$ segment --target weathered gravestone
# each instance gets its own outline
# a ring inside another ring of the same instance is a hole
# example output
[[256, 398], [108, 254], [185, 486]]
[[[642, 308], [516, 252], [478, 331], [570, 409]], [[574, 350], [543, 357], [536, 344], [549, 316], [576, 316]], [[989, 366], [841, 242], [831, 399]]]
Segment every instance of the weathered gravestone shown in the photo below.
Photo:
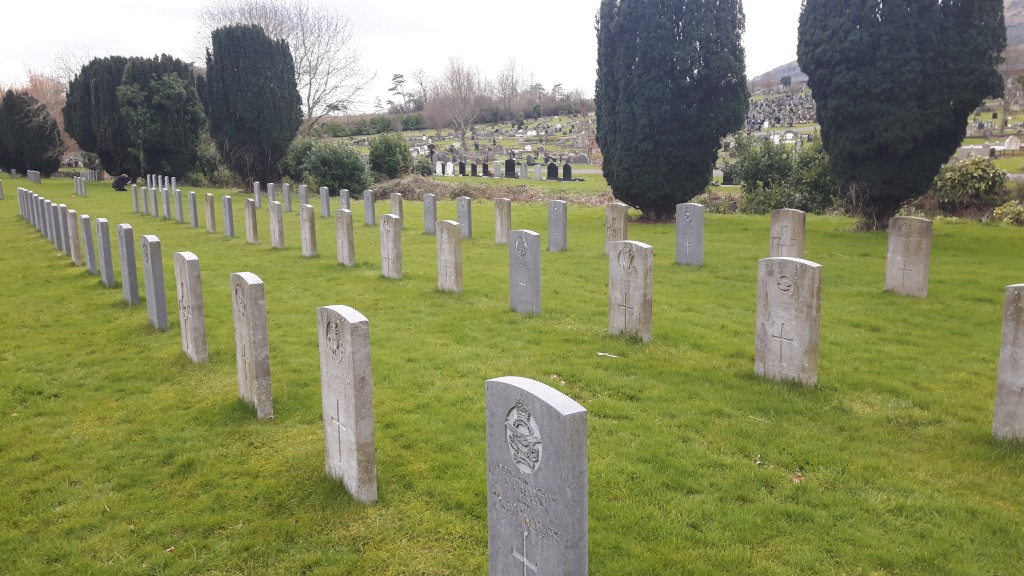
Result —
[[276, 249], [284, 249], [285, 245], [283, 212], [281, 202], [270, 202], [269, 213], [269, 223], [271, 239], [271, 248]]
[[929, 279], [932, 230], [932, 222], [926, 219], [911, 217], [892, 217], [889, 222], [887, 256], [885, 280], [885, 289], [892, 292], [922, 298], [927, 296]]
[[486, 414], [489, 576], [554, 575], [588, 575], [588, 434], [587, 411], [575, 401], [545, 384], [525, 378], [511, 376], [487, 380], [486, 385]]
[[282, 183], [282, 192], [284, 211], [290, 213], [292, 212], [292, 200], [291, 187], [289, 183]]
[[304, 205], [300, 207], [300, 223], [301, 255], [304, 257], [316, 257], [318, 253], [315, 226], [316, 219], [314, 206], [310, 205]]
[[150, 215], [150, 196], [151, 198], [150, 188], [144, 188], [141, 190], [142, 202], [142, 214]]
[[335, 211], [336, 229], [337, 260], [339, 264], [348, 267], [355, 266], [354, 243], [354, 232], [351, 211], [346, 209], [339, 209]]
[[1002, 440], [1024, 440], [1024, 283], [1006, 287], [1001, 345], [992, 433], [995, 438]]
[[443, 176], [444, 174], [444, 170], [445, 166], [443, 162], [439, 161], [435, 162], [434, 174], [436, 175]]
[[117, 225], [118, 232], [119, 250], [123, 299], [127, 305], [138, 305], [140, 300], [134, 243], [134, 229], [129, 223]]
[[162, 213], [165, 220], [171, 220], [170, 195], [170, 190], [167, 188], [162, 188], [161, 191]]
[[462, 259], [460, 227], [458, 222], [447, 220], [443, 220], [438, 223], [438, 230], [436, 240], [438, 283], [438, 291], [462, 293]]
[[810, 387], [817, 387], [822, 275], [822, 265], [802, 259], [783, 257], [762, 259], [758, 266], [758, 278], [755, 349], [755, 374], [774, 380], [796, 381]]
[[60, 233], [60, 246], [65, 255], [70, 256], [70, 245], [69, 230], [67, 224], [67, 217], [68, 209], [66, 204], [59, 204], [58, 207], [59, 210], [57, 226]]
[[500, 198], [495, 201], [495, 243], [499, 245], [504, 245], [508, 244], [509, 233], [511, 230], [511, 200], [507, 198]]
[[400, 193], [392, 193], [390, 196], [391, 213], [397, 215], [402, 221], [404, 229], [404, 208], [403, 195]]
[[461, 234], [463, 238], [472, 239], [472, 206], [470, 197], [461, 196], [456, 199], [457, 215], [457, 220], [460, 224]]
[[534, 168], [534, 179], [539, 180], [543, 179], [542, 178], [542, 165], [540, 164], [536, 164]]
[[611, 254], [611, 244], [614, 242], [623, 241], [628, 238], [628, 206], [622, 203], [614, 202], [606, 205], [605, 224], [605, 254]]
[[677, 204], [676, 211], [676, 264], [695, 266], [699, 267], [703, 265], [704, 208], [702, 204], [690, 203]]
[[375, 199], [373, 190], [364, 190], [362, 197], [364, 209], [364, 226], [375, 226], [377, 223], [375, 213]]
[[254, 406], [259, 420], [273, 417], [269, 347], [264, 285], [260, 278], [249, 272], [241, 272], [231, 274], [231, 283], [233, 298], [233, 313], [239, 398]]
[[254, 199], [246, 199], [244, 203], [244, 221], [247, 244], [258, 244], [258, 227], [256, 215], [256, 207]]
[[359, 312], [347, 306], [336, 305], [317, 308], [320, 360], [322, 400], [322, 418], [324, 430], [326, 472], [330, 477], [340, 480], [353, 497], [363, 503], [374, 503], [377, 496], [371, 355], [368, 320]]
[[208, 361], [208, 351], [199, 258], [193, 252], [175, 252], [174, 263], [180, 328], [183, 352], [193, 363], [203, 363]]
[[135, 184], [131, 184], [131, 193], [133, 209], [133, 213], [139, 213], [139, 207], [138, 186]]
[[175, 215], [177, 224], [184, 223], [183, 202], [182, 191], [178, 189], [174, 189], [173, 193], [175, 205]]
[[267, 183], [267, 196], [268, 202], [272, 202], [276, 200], [276, 187], [274, 183]]
[[393, 279], [402, 279], [402, 273], [401, 221], [396, 214], [384, 214], [381, 219], [380, 232], [382, 267], [382, 276]]
[[519, 178], [523, 180], [528, 179], [528, 165], [525, 163], [521, 163], [519, 166]]
[[769, 258], [781, 257], [803, 258], [804, 254], [805, 232], [806, 213], [800, 210], [786, 209], [780, 209], [771, 211], [770, 238]]
[[69, 248], [72, 261], [75, 266], [81, 266], [83, 262], [81, 245], [79, 233], [79, 220], [76, 210], [68, 210], [66, 225], [69, 232]]
[[114, 288], [116, 285], [113, 267], [111, 242], [109, 228], [109, 221], [105, 218], [97, 218], [96, 223], [97, 249], [97, 263], [103, 285], [108, 288]]
[[567, 202], [559, 200], [552, 200], [548, 202], [548, 252], [564, 252], [567, 248]]
[[216, 233], [215, 201], [215, 196], [211, 193], [206, 193], [204, 197], [206, 230], [209, 233]]
[[83, 214], [80, 218], [80, 227], [81, 231], [83, 248], [85, 256], [85, 264], [87, 269], [90, 274], [94, 275], [98, 274], [96, 254], [93, 239], [92, 220], [89, 215]]
[[196, 193], [193, 191], [188, 192], [189, 214], [189, 220], [191, 228], [198, 228], [199, 224], [199, 219], [197, 201]]
[[510, 286], [510, 307], [513, 311], [526, 314], [540, 314], [541, 308], [540, 234], [529, 230], [513, 230], [509, 236]]
[[653, 249], [650, 245], [633, 241], [616, 241], [610, 245], [609, 262], [609, 335], [622, 334], [636, 336], [646, 343], [652, 339], [653, 287]]
[[319, 190], [321, 205], [321, 216], [327, 218], [331, 217], [330, 198], [329, 188], [325, 187], [320, 187]]
[[226, 195], [222, 197], [223, 227], [225, 237], [233, 238], [235, 235], [233, 213], [233, 205], [231, 196]]
[[161, 244], [159, 238], [154, 235], [142, 235], [141, 243], [142, 260], [148, 319], [151, 325], [159, 331], [166, 331], [169, 325], [162, 262]]
[[254, 202], [256, 207], [262, 207], [261, 182], [254, 182], [253, 185]]
[[301, 205], [309, 203], [308, 200], [308, 186], [305, 184], [300, 184], [298, 192], [299, 194], [299, 204]]
[[343, 209], [350, 210], [351, 198], [349, 189], [341, 189], [339, 192], [340, 207]]
[[435, 234], [436, 230], [437, 213], [436, 200], [436, 195], [428, 193], [423, 195], [424, 225], [424, 234]]

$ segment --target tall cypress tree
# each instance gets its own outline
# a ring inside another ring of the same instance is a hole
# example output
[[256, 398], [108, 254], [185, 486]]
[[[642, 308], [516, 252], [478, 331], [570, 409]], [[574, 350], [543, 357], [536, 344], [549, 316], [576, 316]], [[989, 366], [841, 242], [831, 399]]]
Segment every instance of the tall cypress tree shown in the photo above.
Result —
[[6, 168], [14, 168], [21, 172], [36, 170], [48, 176], [58, 170], [65, 147], [57, 123], [42, 104], [28, 93], [7, 90], [0, 104], [0, 163]]
[[116, 91], [120, 112], [128, 131], [132, 153], [139, 158], [143, 172], [184, 175], [194, 170], [198, 160], [199, 135], [206, 122], [197, 93], [195, 76], [189, 64], [167, 55], [151, 58], [131, 58], [126, 65], [121, 84]]
[[131, 138], [117, 100], [116, 92], [121, 83], [128, 59], [119, 55], [94, 59], [84, 66], [76, 78], [70, 83], [64, 108], [65, 129], [84, 151], [96, 153], [104, 170], [109, 173], [127, 172], [131, 174], [141, 174], [140, 159], [131, 150]]
[[211, 134], [224, 161], [247, 182], [276, 180], [278, 162], [285, 154], [299, 127], [302, 117], [300, 96], [296, 86], [293, 60], [286, 41], [270, 39], [260, 27], [238, 25], [220, 28], [212, 32], [212, 50], [207, 53], [206, 103]]
[[740, 0], [602, 0], [598, 17], [598, 77], [595, 94], [597, 117], [597, 140], [604, 157], [603, 171], [616, 199], [641, 210], [647, 219], [671, 219], [677, 203], [684, 202], [702, 192], [710, 181], [722, 137], [742, 127], [748, 105], [744, 57], [741, 39], [744, 21]]
[[823, 143], [836, 174], [845, 184], [856, 184], [863, 194], [866, 225], [884, 227], [903, 201], [926, 193], [943, 163], [947, 162], [965, 137], [967, 118], [985, 97], [1002, 94], [1002, 80], [996, 69], [1007, 42], [1002, 0], [806, 0], [800, 20], [798, 60], [815, 98]]

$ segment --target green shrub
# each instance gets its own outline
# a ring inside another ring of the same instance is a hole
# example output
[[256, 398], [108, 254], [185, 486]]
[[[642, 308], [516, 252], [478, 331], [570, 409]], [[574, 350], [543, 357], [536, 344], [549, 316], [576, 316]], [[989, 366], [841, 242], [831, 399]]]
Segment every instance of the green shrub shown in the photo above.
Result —
[[184, 180], [193, 185], [203, 187], [230, 187], [239, 183], [238, 179], [223, 161], [209, 132], [204, 131], [200, 133], [197, 151], [197, 159], [196, 170], [186, 175]]
[[993, 212], [993, 218], [998, 221], [1015, 226], [1024, 226], [1024, 204], [1016, 200], [1012, 200], [996, 208]]
[[392, 133], [372, 138], [369, 143], [369, 166], [371, 171], [380, 175], [385, 179], [395, 179], [407, 174], [412, 170], [413, 158], [408, 146], [401, 135]]
[[991, 159], [979, 157], [969, 157], [943, 167], [933, 183], [932, 190], [940, 201], [940, 206], [946, 213], [959, 214], [965, 211], [987, 210], [997, 205], [1005, 193], [1007, 173], [996, 167]]
[[804, 144], [798, 152], [790, 144], [776, 143], [768, 138], [758, 139], [750, 136], [739, 135], [734, 146], [736, 161], [727, 165], [724, 170], [731, 175], [739, 178], [742, 192], [740, 207], [743, 212], [758, 214], [781, 208], [792, 208], [814, 213], [822, 213], [833, 209], [837, 204], [840, 187], [819, 138]]
[[303, 170], [308, 184], [317, 187], [327, 187], [334, 193], [343, 188], [352, 191], [361, 191], [371, 186], [370, 172], [358, 153], [352, 149], [331, 141], [318, 140], [313, 142], [303, 166]]
[[303, 166], [310, 151], [313, 145], [313, 140], [308, 138], [296, 138], [290, 145], [285, 155], [279, 163], [279, 170], [282, 176], [289, 178], [295, 182], [303, 182], [305, 178]]
[[434, 167], [427, 156], [420, 156], [415, 159], [413, 166], [412, 172], [421, 176], [428, 177], [434, 175]]

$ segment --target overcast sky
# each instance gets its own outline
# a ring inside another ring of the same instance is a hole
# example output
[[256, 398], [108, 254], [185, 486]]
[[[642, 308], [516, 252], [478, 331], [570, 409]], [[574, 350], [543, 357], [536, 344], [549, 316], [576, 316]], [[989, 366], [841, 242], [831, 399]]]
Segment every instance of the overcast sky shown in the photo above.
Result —
[[[592, 97], [596, 75], [596, 38], [593, 21], [601, 0], [559, 0], [525, 5], [529, 8], [504, 7], [498, 2], [460, 4], [459, 9], [418, 0], [326, 1], [322, 3], [349, 18], [366, 68], [377, 76], [362, 96], [362, 109], [369, 111], [376, 97], [387, 100], [392, 75], [422, 68], [430, 75], [439, 76], [451, 56], [459, 57], [467, 64], [478, 67], [484, 76], [493, 78], [509, 58], [515, 57], [527, 80], [541, 83], [549, 90], [558, 82], [567, 90], [580, 89]], [[57, 55], [67, 51], [93, 57], [113, 55], [144, 56], [166, 53], [190, 62], [196, 57], [197, 27], [193, 17], [212, 0], [175, 0], [153, 3], [135, 0], [94, 0], [88, 3], [48, 0], [40, 4], [18, 0], [9, 0], [3, 8], [4, 25], [0, 45], [0, 85], [23, 83], [28, 69], [49, 72]], [[797, 26], [801, 0], [745, 0], [747, 73], [749, 78], [796, 59]]]

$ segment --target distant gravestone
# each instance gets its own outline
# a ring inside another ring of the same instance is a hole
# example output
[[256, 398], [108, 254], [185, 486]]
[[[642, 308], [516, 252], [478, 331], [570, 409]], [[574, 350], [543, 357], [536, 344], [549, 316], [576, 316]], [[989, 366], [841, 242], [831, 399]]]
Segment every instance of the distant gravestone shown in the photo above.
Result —
[[184, 219], [183, 200], [182, 191], [178, 189], [174, 189], [173, 193], [175, 205], [175, 214], [176, 222], [180, 224], [184, 223]]
[[464, 196], [456, 198], [457, 210], [457, 221], [459, 221], [462, 238], [472, 239], [472, 209], [471, 198]]
[[887, 259], [885, 282], [885, 289], [895, 293], [922, 298], [927, 297], [930, 268], [930, 258], [932, 231], [932, 222], [926, 219], [911, 217], [894, 217], [889, 220]]
[[510, 158], [505, 161], [504, 168], [504, 178], [516, 178], [516, 161]]
[[492, 173], [493, 178], [500, 178], [502, 174], [502, 166], [500, 162], [496, 161], [493, 164]]
[[244, 203], [244, 221], [247, 243], [252, 244], [258, 244], [258, 228], [256, 214], [256, 207], [254, 199], [246, 199]]
[[140, 300], [134, 243], [134, 229], [129, 223], [117, 225], [123, 300], [127, 305], [138, 305]]
[[992, 432], [994, 437], [1000, 440], [1024, 440], [1024, 283], [1006, 287], [994, 417]]
[[479, 171], [478, 164], [474, 161], [471, 165], [471, 176], [474, 177], [478, 177], [479, 175]]
[[402, 220], [404, 229], [404, 208], [403, 197], [401, 193], [392, 193], [390, 196], [390, 202], [391, 208], [390, 213], [397, 215]]
[[528, 166], [525, 162], [519, 165], [519, 175], [520, 179], [524, 180], [528, 179]]
[[131, 193], [133, 208], [133, 213], [139, 213], [139, 207], [138, 186], [135, 184], [131, 184]]
[[605, 224], [605, 254], [611, 254], [611, 243], [619, 241], [625, 241], [628, 237], [628, 206], [621, 203], [614, 202], [606, 205]]
[[781, 257], [803, 258], [804, 254], [806, 213], [800, 210], [786, 209], [780, 209], [771, 211], [770, 238], [769, 258]]
[[559, 200], [552, 200], [548, 202], [548, 252], [563, 252], [567, 250], [567, 202]]
[[269, 222], [271, 241], [271, 248], [276, 249], [285, 249], [284, 223], [282, 206], [280, 202], [270, 202], [269, 213]]
[[354, 232], [351, 211], [346, 209], [339, 209], [335, 211], [336, 227], [337, 262], [345, 267], [351, 267], [355, 266], [354, 244]]
[[324, 430], [326, 472], [330, 477], [340, 480], [353, 497], [363, 503], [374, 503], [377, 497], [371, 354], [368, 321], [361, 313], [347, 306], [337, 305], [317, 308], [322, 400], [322, 418]]
[[704, 208], [702, 204], [690, 203], [685, 203], [676, 205], [676, 264], [695, 266], [699, 267], [703, 265]]
[[570, 181], [573, 179], [572, 172], [572, 166], [569, 162], [565, 162], [563, 166], [563, 174], [562, 181]]
[[436, 200], [436, 195], [428, 193], [423, 195], [424, 225], [424, 234], [435, 234], [436, 230], [437, 213]]
[[151, 202], [152, 206], [151, 215], [155, 217], [160, 217], [159, 208], [159, 202], [158, 198], [159, 190], [158, 188], [152, 188], [150, 196], [151, 196]]
[[525, 378], [511, 376], [487, 380], [486, 385], [486, 412], [489, 576], [588, 575], [588, 455], [587, 411], [575, 401], [545, 384]]
[[547, 180], [559, 180], [558, 167], [556, 163], [552, 161], [547, 166]]
[[112, 288], [116, 287], [112, 257], [112, 251], [109, 227], [109, 221], [105, 218], [97, 218], [96, 222], [97, 250], [98, 267], [103, 285], [108, 288]]
[[209, 233], [216, 233], [215, 201], [215, 196], [211, 193], [206, 193], [204, 196], [206, 231]]
[[283, 203], [284, 211], [290, 213], [293, 211], [292, 206], [292, 202], [291, 185], [288, 183], [282, 183], [282, 199]]
[[534, 179], [539, 180], [543, 179], [542, 178], [542, 165], [540, 164], [536, 164], [534, 168]]
[[180, 328], [183, 352], [193, 363], [203, 363], [208, 361], [208, 350], [199, 258], [193, 252], [175, 252], [174, 257], [174, 264]]
[[610, 246], [609, 261], [609, 335], [622, 334], [636, 336], [646, 343], [652, 339], [653, 287], [653, 248], [646, 244], [629, 240], [613, 242]]
[[440, 161], [435, 162], [435, 167], [434, 174], [436, 175], [443, 176], [444, 174], [444, 163]]
[[328, 187], [320, 187], [319, 191], [321, 203], [321, 217], [327, 218], [331, 216], [330, 199], [330, 195]]
[[300, 205], [309, 203], [308, 200], [308, 186], [305, 184], [300, 184], [298, 191], [299, 197], [299, 201]]
[[384, 214], [381, 219], [380, 232], [382, 267], [382, 276], [397, 280], [402, 278], [401, 220], [395, 214]]
[[367, 190], [363, 191], [364, 219], [364, 226], [376, 226], [375, 203], [375, 198], [373, 190]]
[[162, 213], [165, 220], [171, 220], [170, 194], [170, 190], [167, 188], [162, 188], [161, 191]]
[[84, 214], [80, 218], [80, 226], [82, 237], [82, 241], [85, 258], [85, 264], [89, 274], [95, 275], [98, 274], [97, 261], [93, 237], [94, 239], [91, 216]]
[[144, 188], [140, 191], [142, 198], [142, 214], [146, 215], [150, 215], [150, 198], [151, 196], [149, 188]]
[[500, 198], [495, 201], [495, 243], [499, 245], [504, 245], [508, 244], [509, 233], [511, 230], [511, 200], [507, 198]]
[[351, 198], [349, 189], [341, 189], [339, 192], [340, 207], [343, 209], [350, 210]]
[[199, 219], [197, 201], [196, 193], [193, 191], [188, 192], [189, 212], [189, 220], [191, 228], [198, 228], [199, 224]]
[[267, 196], [268, 202], [274, 202], [276, 199], [276, 187], [274, 183], [267, 183]]
[[253, 182], [253, 193], [254, 197], [253, 199], [256, 207], [261, 208], [262, 204], [261, 182]]
[[1015, 135], [1011, 135], [1011, 136], [1007, 138], [1004, 144], [1004, 149], [1008, 151], [1019, 151], [1021, 146], [1021, 142], [1019, 137]]
[[161, 244], [159, 238], [154, 235], [142, 235], [141, 242], [142, 261], [149, 323], [156, 329], [160, 331], [166, 331], [169, 325], [168, 321], [166, 297], [162, 264]]
[[59, 204], [57, 209], [59, 209], [57, 226], [60, 233], [60, 247], [66, 256], [70, 256], [70, 245], [69, 230], [67, 224], [67, 217], [68, 209], [66, 204]]
[[254, 406], [259, 420], [273, 417], [269, 347], [264, 283], [259, 277], [249, 272], [231, 273], [231, 282], [233, 298], [233, 313], [239, 398]]
[[79, 220], [76, 210], [68, 210], [66, 226], [67, 225], [69, 232], [69, 248], [72, 261], [75, 266], [80, 266], [83, 264], [82, 251], [79, 233]]
[[456, 221], [444, 220], [438, 222], [438, 231], [436, 237], [438, 291], [462, 293], [462, 259], [460, 225]]
[[541, 310], [540, 238], [538, 233], [528, 230], [513, 230], [509, 236], [510, 284], [510, 307], [513, 311], [526, 314], [539, 314]]
[[449, 176], [454, 176], [454, 166], [453, 162], [449, 161], [447, 161], [445, 167], [446, 169], [445, 174]]
[[225, 237], [233, 238], [235, 235], [234, 226], [232, 196], [226, 195], [222, 197], [223, 227]]
[[466, 162], [461, 160], [460, 160], [458, 164], [458, 172], [459, 176], [466, 176]]
[[796, 381], [810, 387], [816, 387], [818, 382], [818, 358], [820, 325], [822, 265], [793, 257], [760, 259], [758, 269], [757, 312], [755, 344], [755, 374], [774, 380]]
[[489, 162], [485, 161], [482, 164], [482, 173], [483, 177], [491, 177], [492, 175]]
[[301, 253], [303, 257], [315, 257], [318, 255], [315, 225], [316, 220], [314, 207], [311, 205], [304, 205], [300, 207], [300, 225]]

